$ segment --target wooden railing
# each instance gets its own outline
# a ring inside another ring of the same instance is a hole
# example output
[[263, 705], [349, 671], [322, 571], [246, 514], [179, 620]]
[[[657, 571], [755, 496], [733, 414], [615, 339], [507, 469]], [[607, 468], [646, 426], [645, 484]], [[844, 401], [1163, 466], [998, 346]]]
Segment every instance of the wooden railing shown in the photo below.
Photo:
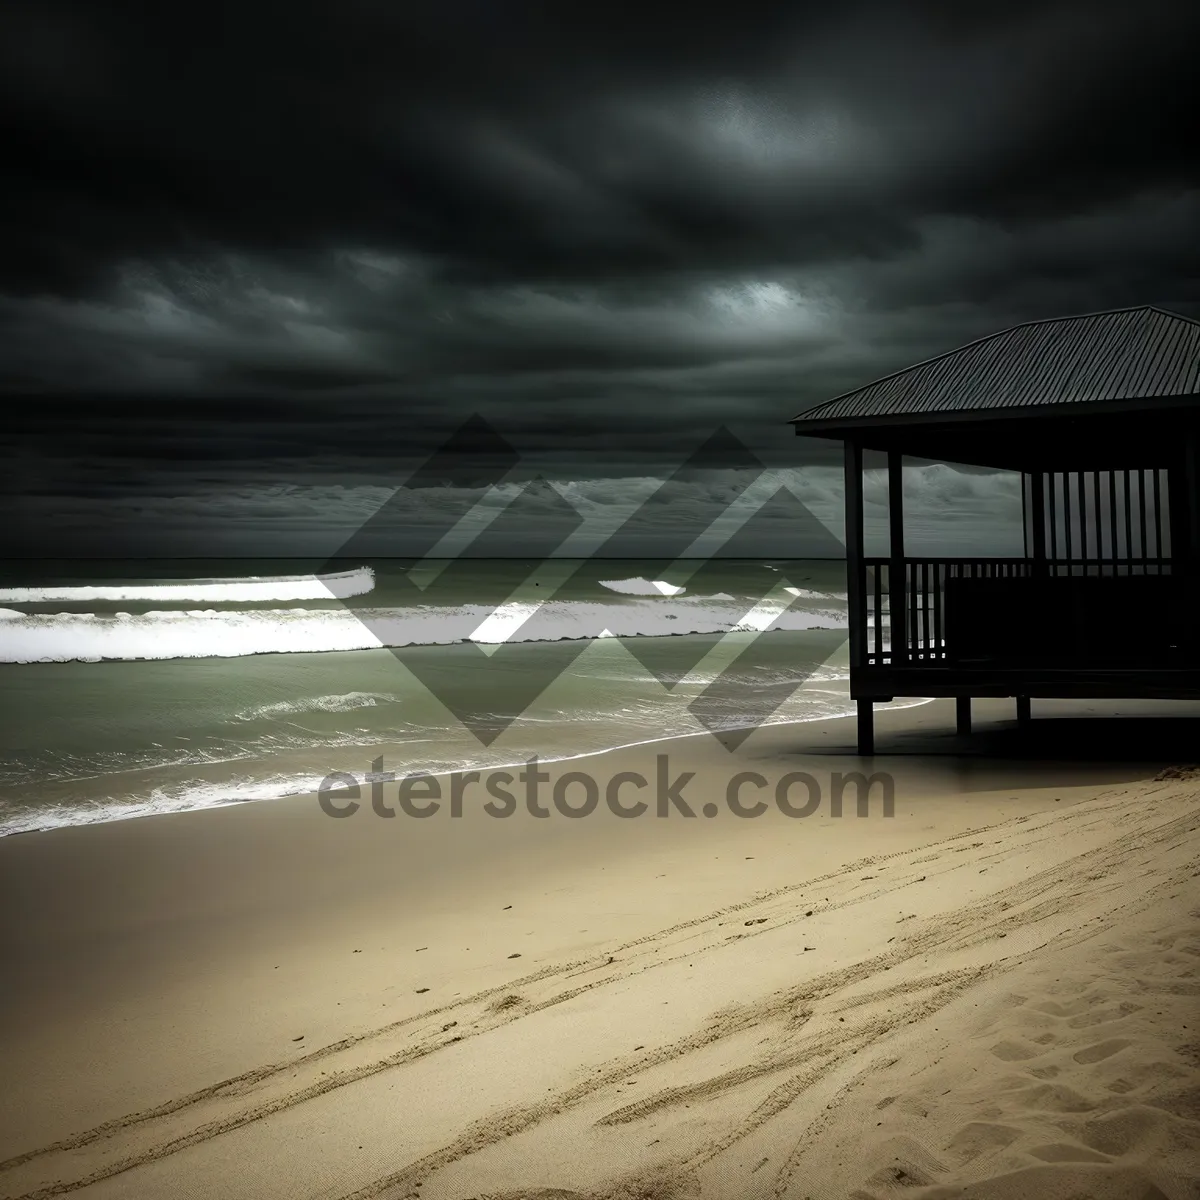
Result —
[[1163, 576], [1171, 574], [1171, 560], [1164, 558], [1129, 558], [1118, 560], [1053, 559], [1040, 562], [1027, 558], [969, 558], [965, 557], [905, 558], [902, 590], [903, 634], [894, 650], [892, 623], [892, 575], [890, 558], [874, 557], [863, 560], [862, 592], [866, 627], [863, 639], [865, 665], [872, 666], [938, 664], [947, 662], [946, 619], [947, 582], [956, 579], [979, 579], [1085, 577]]

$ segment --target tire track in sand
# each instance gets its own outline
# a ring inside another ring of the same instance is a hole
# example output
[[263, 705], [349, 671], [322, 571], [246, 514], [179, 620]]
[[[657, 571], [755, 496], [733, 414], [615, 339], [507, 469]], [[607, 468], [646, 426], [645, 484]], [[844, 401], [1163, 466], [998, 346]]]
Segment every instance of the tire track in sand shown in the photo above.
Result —
[[[786, 910], [795, 897], [819, 891], [830, 895], [805, 912], [825, 912], [862, 903], [921, 881], [914, 876], [877, 882], [873, 889], [862, 888], [859, 870], [895, 866], [915, 871], [916, 866], [982, 847], [987, 834], [1006, 833], [1007, 854], [1014, 851], [1014, 837], [1029, 846], [1064, 834], [1064, 825], [1112, 831], [1139, 821], [1138, 807], [1154, 789], [1138, 789], [1133, 799], [1127, 790], [1036, 817], [1013, 818], [912, 849], [860, 859], [829, 873], [787, 885], [614, 947], [607, 961], [592, 959], [553, 964], [508, 983], [333, 1043], [286, 1062], [265, 1065], [158, 1105], [0, 1162], [0, 1177], [39, 1164], [47, 1168], [36, 1186], [12, 1200], [47, 1200], [158, 1160], [378, 1074], [601, 987], [696, 954], [695, 940], [733, 939], [715, 932], [729, 917], [778, 909], [768, 928], [736, 933], [731, 937], [760, 936], [806, 918]], [[380, 1196], [406, 1178], [453, 1160], [575, 1105], [630, 1073], [668, 1062], [771, 1017], [769, 1009], [820, 999], [953, 941], [991, 918], [1015, 928], [1027, 918], [1005, 910], [1055, 887], [1046, 871], [905, 937], [889, 952], [817, 978], [775, 1000], [766, 1009], [753, 1005], [717, 1017], [703, 1030], [635, 1060], [619, 1060], [593, 1078], [545, 1103], [483, 1123], [435, 1154], [351, 1193], [355, 1197]], [[518, 1008], [457, 1025], [455, 1037], [444, 1036], [448, 1016], [466, 1016], [509, 992], [547, 993]], [[51, 1179], [55, 1157], [81, 1161], [80, 1151], [92, 1150], [92, 1167], [67, 1178]], [[841, 1028], [836, 1039], [843, 1048], [862, 1038], [869, 1045], [889, 1032], [869, 1023], [857, 1032]], [[350, 1064], [296, 1087], [293, 1077], [339, 1060], [358, 1058]], [[1103, 847], [1077, 857], [1094, 873], [1108, 863]], [[779, 1098], [805, 1090], [794, 1079], [780, 1086]], [[822, 1042], [806, 1044], [806, 1077]], [[404, 1043], [387, 1053], [377, 1053], [392, 1038]], [[967, 978], [949, 988], [970, 986]], [[1135, 848], [1124, 842], [1123, 854]]]
[[[1103, 925], [1069, 926], [1029, 949], [981, 966], [910, 980], [846, 999], [830, 1011], [830, 1017], [863, 1005], [903, 995], [907, 1002], [903, 1014], [872, 1017], [855, 1026], [837, 1025], [812, 1036], [782, 1058], [767, 1058], [687, 1087], [672, 1088], [607, 1113], [597, 1125], [624, 1125], [675, 1106], [706, 1100], [760, 1078], [804, 1063], [804, 1068], [780, 1084], [732, 1130], [697, 1153], [655, 1166], [654, 1177], [687, 1176], [781, 1113], [818, 1082], [902, 1028], [930, 1018], [979, 983], [1025, 964], [1049, 948], [1060, 949], [1092, 938], [1124, 917], [1152, 906], [1163, 889], [1180, 887], [1194, 872], [1190, 862], [1157, 885], [1109, 908]], [[846, 988], [935, 950], [962, 949], [1003, 938], [1023, 925], [1033, 927], [1051, 917], [1071, 920], [1085, 891], [1068, 889], [1091, 876], [1121, 872], [1135, 852], [1178, 846], [1183, 837], [1197, 828], [1195, 809], [1146, 829], [1134, 840], [1115, 839], [937, 919], [899, 948], [833, 972], [749, 1006], [700, 1035], [684, 1038], [635, 1064], [643, 1079], [648, 1069], [792, 1011], [797, 1002], [826, 1000]], [[345, 1195], [342, 1200], [389, 1200], [420, 1195], [416, 1189], [436, 1171], [561, 1114], [629, 1075], [633, 1064], [626, 1063], [532, 1108], [507, 1112], [476, 1124], [443, 1148]], [[589, 1193], [587, 1200], [629, 1194], [634, 1177], [603, 1193]], [[1022, 899], [1041, 897], [1057, 885], [1058, 893], [1021, 912], [1008, 911]], [[865, 1065], [840, 1092], [839, 1098], [878, 1067], [878, 1063]], [[914, 1001], [912, 992], [933, 989], [929, 995]], [[821, 1126], [833, 1118], [829, 1112], [820, 1119]]]

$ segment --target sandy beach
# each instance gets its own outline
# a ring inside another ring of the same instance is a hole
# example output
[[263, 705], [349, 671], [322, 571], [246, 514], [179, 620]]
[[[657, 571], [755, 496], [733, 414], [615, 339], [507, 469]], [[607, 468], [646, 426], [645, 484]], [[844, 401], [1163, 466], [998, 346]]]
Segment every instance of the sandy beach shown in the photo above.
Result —
[[[1012, 727], [1012, 702], [976, 703], [983, 751], [952, 755], [952, 702], [879, 713], [879, 753], [869, 764], [852, 756], [852, 721], [761, 728], [733, 753], [705, 735], [547, 766], [546, 795], [565, 771], [585, 771], [604, 788], [619, 772], [693, 772], [685, 794], [697, 817], [619, 819], [602, 805], [585, 819], [487, 816], [469, 796], [461, 816], [379, 818], [368, 802], [346, 820], [326, 816], [314, 796], [20, 835], [1, 840], [0, 1195], [7, 1197], [318, 1198], [729, 1200], [913, 1197], [1178, 1200], [1200, 1196], [1200, 779], [1152, 758], [1089, 764], [992, 756], [986, 734]], [[728, 811], [727, 784], [740, 771], [760, 775], [739, 793], [751, 805], [791, 772], [821, 780], [866, 766], [894, 777], [894, 816], [875, 797], [860, 817], [851, 790], [840, 818], [827, 800], [801, 820], [769, 807], [751, 820]], [[1036, 725], [1072, 710], [1045, 701]]]

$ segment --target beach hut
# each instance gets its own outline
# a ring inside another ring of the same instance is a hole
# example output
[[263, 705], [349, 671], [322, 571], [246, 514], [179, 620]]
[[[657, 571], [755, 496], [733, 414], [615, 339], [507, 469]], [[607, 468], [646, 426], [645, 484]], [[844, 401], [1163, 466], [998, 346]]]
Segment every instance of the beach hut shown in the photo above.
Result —
[[[859, 754], [874, 753], [873, 704], [899, 696], [956, 697], [959, 732], [969, 733], [972, 697], [1014, 697], [1018, 720], [1029, 721], [1031, 698], [1200, 698], [1200, 502], [1198, 498], [1200, 415], [1200, 322], [1150, 306], [1023, 323], [857, 388], [792, 418], [796, 434], [844, 442], [851, 696], [857, 701]], [[906, 457], [1019, 472], [1023, 481], [1024, 551], [1019, 557], [915, 557], [906, 552], [902, 467]], [[868, 558], [864, 550], [863, 454], [886, 456], [889, 522], [888, 555]]]

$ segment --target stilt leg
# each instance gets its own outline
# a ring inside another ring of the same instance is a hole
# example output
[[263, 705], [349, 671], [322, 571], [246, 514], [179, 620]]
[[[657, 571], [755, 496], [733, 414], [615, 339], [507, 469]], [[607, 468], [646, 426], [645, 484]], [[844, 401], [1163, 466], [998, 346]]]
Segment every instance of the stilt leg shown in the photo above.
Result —
[[962, 736], [970, 735], [972, 726], [971, 697], [956, 697], [956, 715], [957, 733]]
[[1028, 724], [1031, 720], [1031, 701], [1029, 696], [1016, 696], [1016, 712], [1018, 723], [1022, 725]]
[[872, 756], [874, 752], [874, 720], [873, 701], [869, 699], [857, 699], [857, 728], [858, 754], [862, 756]]

